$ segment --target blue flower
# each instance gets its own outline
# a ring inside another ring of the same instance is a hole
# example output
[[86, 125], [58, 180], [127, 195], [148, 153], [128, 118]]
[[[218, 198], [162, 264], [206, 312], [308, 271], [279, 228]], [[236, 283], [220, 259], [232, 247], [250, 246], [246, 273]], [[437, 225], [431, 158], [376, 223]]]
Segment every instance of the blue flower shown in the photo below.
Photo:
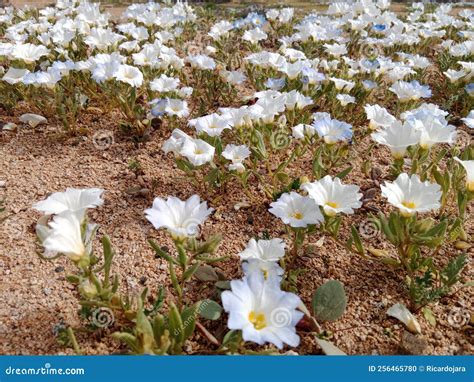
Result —
[[372, 29], [377, 32], [381, 32], [385, 30], [386, 29], [386, 25], [382, 24], [377, 24], [373, 26]]

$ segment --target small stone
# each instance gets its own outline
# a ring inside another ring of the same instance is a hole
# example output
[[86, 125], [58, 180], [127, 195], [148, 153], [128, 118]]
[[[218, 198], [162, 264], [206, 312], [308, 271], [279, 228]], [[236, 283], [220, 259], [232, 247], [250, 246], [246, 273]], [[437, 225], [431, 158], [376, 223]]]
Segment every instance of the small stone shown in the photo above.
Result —
[[404, 330], [402, 334], [401, 343], [400, 341], [399, 349], [402, 354], [413, 355], [420, 355], [425, 354], [427, 349], [428, 345], [427, 341], [422, 337], [418, 335], [415, 335], [405, 330]]
[[6, 181], [0, 181], [0, 188], [4, 188], [6, 185]]
[[147, 281], [147, 277], [143, 276], [142, 276], [139, 281], [141, 285], [145, 285], [146, 281]]
[[51, 289], [46, 287], [46, 288], [43, 289], [43, 293], [47, 296], [51, 294]]
[[63, 272], [64, 271], [64, 267], [63, 266], [59, 266], [57, 267], [53, 270], [57, 273]]

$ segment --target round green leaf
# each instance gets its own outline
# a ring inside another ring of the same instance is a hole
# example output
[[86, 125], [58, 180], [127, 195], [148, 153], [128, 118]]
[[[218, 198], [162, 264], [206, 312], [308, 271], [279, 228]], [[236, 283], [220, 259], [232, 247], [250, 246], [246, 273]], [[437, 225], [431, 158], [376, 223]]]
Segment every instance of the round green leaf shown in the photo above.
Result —
[[346, 308], [347, 300], [344, 289], [343, 284], [336, 280], [331, 280], [320, 286], [316, 291], [313, 297], [312, 304], [314, 314], [319, 320], [326, 321], [334, 321], [342, 316]]

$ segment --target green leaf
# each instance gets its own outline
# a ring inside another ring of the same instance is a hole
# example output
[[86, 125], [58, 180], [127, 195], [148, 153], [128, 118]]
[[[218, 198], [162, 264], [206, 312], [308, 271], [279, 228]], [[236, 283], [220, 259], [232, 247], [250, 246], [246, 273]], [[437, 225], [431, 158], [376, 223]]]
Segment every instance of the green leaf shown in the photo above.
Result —
[[466, 254], [461, 254], [449, 262], [445, 268], [441, 272], [441, 277], [444, 284], [450, 287], [456, 283], [459, 279], [460, 274], [467, 262], [467, 258]]
[[109, 285], [110, 271], [114, 254], [111, 244], [110, 239], [105, 234], [102, 238], [103, 251], [104, 257], [104, 281], [103, 283], [105, 288]]
[[200, 301], [190, 307], [185, 308], [181, 314], [181, 318], [183, 323], [184, 331], [184, 339], [186, 339], [190, 337], [193, 333], [195, 329], [197, 313], [200, 305]]
[[422, 310], [424, 316], [427, 321], [431, 326], [435, 327], [436, 325], [436, 319], [432, 310], [427, 307], [424, 307]]
[[352, 171], [353, 167], [351, 166], [349, 166], [349, 167], [345, 169], [336, 175], [337, 178], [343, 179]]
[[148, 241], [151, 247], [154, 249], [157, 256], [162, 258], [169, 262], [174, 264], [178, 264], [178, 262], [166, 252], [159, 247], [152, 239], [148, 240]]
[[363, 255], [365, 252], [362, 242], [362, 241], [357, 230], [354, 226], [351, 226], [351, 230], [353, 242], [359, 254]]
[[198, 261], [190, 267], [184, 272], [183, 277], [185, 281], [189, 280], [190, 279], [195, 275], [197, 270], [199, 269], [201, 263], [202, 262]]
[[204, 318], [211, 320], [216, 320], [220, 318], [223, 309], [222, 308], [218, 303], [214, 301], [209, 299], [204, 299], [206, 300], [202, 300], [199, 306], [199, 314]]
[[216, 281], [220, 280], [214, 268], [208, 265], [202, 265], [196, 270], [195, 275], [199, 280], [206, 282], [209, 281]]
[[318, 319], [325, 321], [335, 321], [343, 315], [347, 304], [347, 300], [344, 289], [343, 284], [336, 280], [331, 280], [320, 286], [316, 291], [313, 297], [312, 304], [313, 312]]
[[184, 342], [185, 336], [184, 338], [185, 332], [183, 322], [180, 314], [175, 304], [170, 301], [169, 319], [169, 323], [170, 335], [175, 339], [177, 344], [181, 344]]
[[161, 286], [157, 295], [157, 297], [152, 307], [153, 308], [149, 310], [145, 310], [145, 314], [148, 316], [156, 314], [161, 308], [164, 302], [165, 294], [165, 287]]

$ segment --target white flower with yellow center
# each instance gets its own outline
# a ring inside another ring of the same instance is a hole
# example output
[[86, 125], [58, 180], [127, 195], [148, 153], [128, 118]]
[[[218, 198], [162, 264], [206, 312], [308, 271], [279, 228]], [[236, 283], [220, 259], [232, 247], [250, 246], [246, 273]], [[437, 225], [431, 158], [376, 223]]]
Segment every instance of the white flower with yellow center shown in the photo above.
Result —
[[263, 274], [265, 280], [272, 278], [280, 280], [282, 275], [284, 274], [284, 270], [279, 266], [277, 262], [260, 260], [261, 259], [250, 259], [243, 262], [242, 267], [245, 276], [250, 276], [255, 272]]
[[309, 225], [318, 224], [323, 221], [323, 217], [318, 207], [313, 199], [309, 197], [300, 195], [295, 192], [282, 194], [278, 200], [270, 204], [269, 212], [278, 217], [285, 223], [295, 228], [303, 228]]
[[243, 340], [254, 342], [260, 345], [269, 342], [281, 349], [286, 344], [295, 347], [299, 345], [300, 339], [296, 332], [296, 324], [303, 318], [303, 313], [297, 310], [301, 303], [300, 298], [294, 294], [282, 291], [277, 280], [269, 278], [266, 281], [261, 273], [256, 272], [243, 279], [231, 281], [231, 291], [224, 291], [221, 296], [224, 309], [229, 313], [228, 326], [230, 330], [242, 330]]
[[418, 212], [428, 212], [440, 208], [440, 200], [442, 195], [441, 188], [438, 184], [434, 184], [427, 181], [423, 182], [420, 180], [419, 176], [415, 174], [410, 176], [405, 173], [401, 173], [393, 183], [385, 182], [385, 185], [381, 185], [382, 195], [387, 198], [389, 203], [400, 210], [401, 214], [406, 217], [412, 216]]
[[359, 191], [359, 187], [355, 185], [344, 185], [339, 178], [333, 178], [328, 175], [320, 180], [312, 183], [306, 183], [301, 186], [316, 203], [318, 205], [322, 207], [324, 212], [327, 216], [334, 216], [338, 213], [354, 214], [354, 209], [360, 208], [362, 204], [361, 200], [362, 194], [357, 191]]
[[466, 172], [466, 186], [469, 191], [473, 191], [474, 193], [474, 160], [470, 160], [464, 161], [460, 159], [457, 157], [453, 158], [463, 166]]

